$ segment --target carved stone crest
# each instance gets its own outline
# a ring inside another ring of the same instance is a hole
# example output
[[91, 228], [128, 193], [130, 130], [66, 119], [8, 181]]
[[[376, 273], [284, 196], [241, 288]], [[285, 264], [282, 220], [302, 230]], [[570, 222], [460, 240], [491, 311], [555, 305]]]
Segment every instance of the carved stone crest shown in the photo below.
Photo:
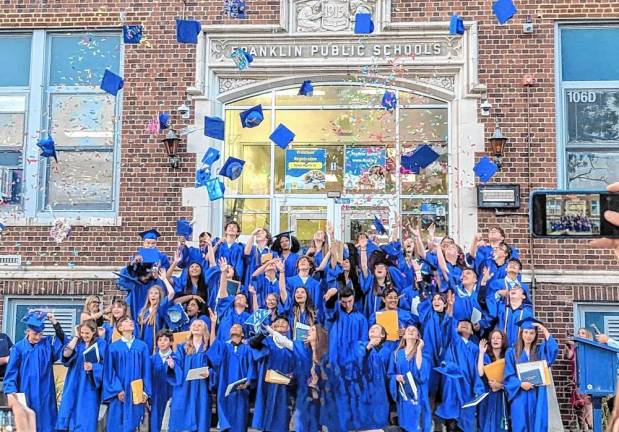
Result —
[[354, 18], [357, 13], [365, 13], [374, 14], [377, 0], [296, 0], [293, 4], [293, 17], [295, 21], [292, 25], [297, 32], [309, 33], [316, 32], [334, 32], [351, 31], [354, 24]]

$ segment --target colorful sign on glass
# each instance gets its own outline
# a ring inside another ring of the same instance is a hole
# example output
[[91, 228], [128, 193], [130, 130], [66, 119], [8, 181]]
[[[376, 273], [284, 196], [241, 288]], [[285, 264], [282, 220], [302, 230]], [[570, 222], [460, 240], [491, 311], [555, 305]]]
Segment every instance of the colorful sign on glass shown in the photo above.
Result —
[[325, 189], [326, 183], [326, 149], [286, 149], [285, 172], [285, 189], [290, 190], [321, 190]]
[[345, 154], [345, 166], [344, 181], [346, 190], [385, 190], [385, 180], [386, 172], [385, 168], [386, 158], [386, 151], [384, 147], [364, 147], [358, 148], [347, 148]]

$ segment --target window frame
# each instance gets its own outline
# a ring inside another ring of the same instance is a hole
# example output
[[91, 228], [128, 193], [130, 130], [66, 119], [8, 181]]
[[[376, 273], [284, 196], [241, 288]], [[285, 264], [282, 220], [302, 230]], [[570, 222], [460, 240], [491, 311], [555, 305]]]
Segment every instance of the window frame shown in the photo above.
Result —
[[[608, 312], [618, 313], [619, 309], [619, 302], [617, 301], [603, 303], [597, 302], [574, 302], [573, 322], [574, 324], [574, 333], [575, 335], [580, 327], [585, 327], [585, 315], [587, 312], [594, 313], [602, 313], [604, 316]], [[606, 332], [605, 328], [600, 328], [599, 331]]]

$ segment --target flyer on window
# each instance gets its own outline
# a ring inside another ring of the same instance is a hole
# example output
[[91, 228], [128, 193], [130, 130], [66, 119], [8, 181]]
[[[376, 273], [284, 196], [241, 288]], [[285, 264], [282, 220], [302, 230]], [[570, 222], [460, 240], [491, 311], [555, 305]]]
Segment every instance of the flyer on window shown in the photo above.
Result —
[[326, 186], [326, 149], [286, 149], [285, 170], [285, 189], [290, 190], [324, 190]]
[[386, 184], [386, 171], [385, 167], [386, 159], [386, 151], [384, 147], [356, 147], [352, 148], [347, 148], [345, 154], [345, 171], [344, 176], [345, 188], [348, 190], [374, 190], [381, 191], [385, 190]]

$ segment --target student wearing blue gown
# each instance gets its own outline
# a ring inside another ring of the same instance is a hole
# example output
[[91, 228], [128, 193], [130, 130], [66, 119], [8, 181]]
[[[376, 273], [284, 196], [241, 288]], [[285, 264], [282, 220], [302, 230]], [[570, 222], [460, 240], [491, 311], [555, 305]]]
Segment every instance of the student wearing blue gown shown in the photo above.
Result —
[[304, 324], [310, 326], [323, 323], [323, 314], [315, 306], [308, 290], [302, 286], [298, 286], [290, 296], [286, 290], [284, 290], [280, 300], [282, 305], [281, 312], [287, 317], [293, 333], [297, 323]]
[[324, 293], [322, 289], [320, 281], [312, 277], [312, 273], [314, 269], [314, 261], [309, 257], [304, 255], [299, 258], [297, 262], [297, 274], [286, 279], [286, 285], [289, 296], [299, 287], [304, 287], [308, 292], [313, 304], [320, 312], [324, 311], [323, 299]]
[[156, 229], [157, 228], [153, 228], [140, 233], [138, 234], [142, 239], [142, 248], [147, 249], [153, 249], [157, 251], [158, 258], [156, 262], [157, 266], [167, 270], [170, 266], [168, 257], [157, 249], [157, 245], [158, 239], [161, 235]]
[[229, 221], [224, 227], [224, 235], [220, 241], [215, 246], [215, 258], [218, 263], [221, 258], [225, 258], [228, 264], [234, 269], [235, 279], [242, 281], [244, 274], [244, 245], [237, 240], [241, 232], [240, 225], [235, 221]]
[[158, 278], [158, 275], [153, 272], [158, 269], [153, 267], [152, 263], [146, 264], [138, 260], [121, 270], [117, 284], [119, 289], [126, 292], [126, 296], [125, 300], [129, 306], [130, 316], [134, 319], [137, 317], [146, 300], [148, 290], [155, 285], [165, 289], [163, 281]]
[[407, 287], [412, 285], [415, 278], [415, 271], [413, 263], [414, 259], [414, 249], [415, 245], [413, 237], [410, 237], [402, 242], [398, 241], [393, 241], [383, 247], [383, 250], [386, 252], [389, 259], [395, 261], [396, 268], [400, 271], [403, 276], [403, 286]]
[[[403, 336], [405, 328], [411, 325], [415, 325], [419, 323], [418, 317], [406, 310], [399, 308], [399, 297], [397, 291], [392, 288], [383, 291], [383, 302], [386, 307], [377, 312], [392, 311], [397, 311], [398, 321], [399, 337]], [[384, 341], [385, 344], [391, 347], [392, 351], [397, 347], [399, 341], [395, 340], [396, 341]], [[376, 324], [376, 312], [369, 317], [371, 318], [368, 321], [369, 325], [373, 325]]]
[[328, 365], [326, 369], [328, 393], [332, 396], [333, 405], [328, 406], [329, 412], [335, 412], [336, 421], [328, 425], [329, 431], [343, 432], [361, 428], [361, 407], [359, 402], [361, 397], [361, 373], [356, 356], [358, 343], [366, 338], [368, 327], [367, 320], [364, 315], [355, 309], [355, 298], [353, 289], [343, 288], [339, 293], [339, 302], [338, 300], [338, 288], [330, 288], [325, 295], [326, 326], [329, 333]]
[[321, 291], [324, 293], [327, 289], [327, 269], [330, 259], [330, 247], [327, 234], [324, 230], [319, 230], [314, 233], [313, 238], [308, 249], [305, 251], [305, 255], [312, 259], [315, 267], [311, 274], [312, 278], [316, 279], [320, 283]]
[[286, 376], [292, 377], [295, 365], [292, 342], [286, 336], [290, 330], [288, 320], [284, 316], [279, 316], [268, 329], [270, 334], [267, 338], [264, 333], [260, 333], [250, 339], [249, 344], [252, 350], [252, 356], [257, 368], [257, 382], [256, 399], [252, 424], [252, 428], [263, 431], [276, 432], [286, 432], [290, 430], [289, 426], [291, 415], [289, 407], [292, 386], [265, 382], [265, 377], [268, 370], [276, 371]]
[[[234, 324], [230, 329], [229, 339], [225, 341], [216, 340], [210, 350], [208, 355], [210, 360], [217, 372], [218, 379], [217, 392], [217, 402], [218, 426], [221, 431], [246, 432], [249, 426], [250, 410], [250, 386], [256, 383], [251, 380], [255, 379], [254, 362], [252, 361], [251, 350], [248, 344], [243, 341], [243, 327], [239, 324]], [[245, 378], [247, 381], [241, 384], [226, 397], [227, 386]]]
[[[265, 308], [266, 304], [266, 298], [268, 294], [273, 293], [279, 296], [282, 290], [286, 288], [286, 280], [283, 260], [276, 258], [266, 262], [258, 267], [252, 274], [251, 283], [257, 294], [257, 302], [259, 308]], [[251, 312], [255, 311], [254, 307]]]
[[436, 251], [438, 262], [439, 272], [438, 270], [439, 278], [440, 290], [444, 292], [450, 289], [455, 290], [462, 278], [462, 272], [464, 268], [466, 268], [462, 252], [458, 245], [452, 241], [448, 243], [443, 247], [438, 247]]
[[[50, 432], [54, 431], [57, 415], [55, 383], [53, 373], [53, 363], [60, 359], [65, 341], [64, 333], [60, 325], [52, 314], [41, 311], [29, 311], [22, 320], [27, 326], [26, 336], [12, 347], [4, 378], [4, 393], [8, 395], [16, 393], [25, 393], [27, 406], [35, 412], [36, 416], [37, 432]], [[51, 337], [43, 335], [45, 319], [49, 320], [54, 328], [55, 336]]]
[[108, 346], [114, 341], [120, 338], [120, 334], [117, 328], [117, 324], [121, 319], [129, 316], [129, 305], [121, 298], [114, 298], [110, 307], [110, 313], [107, 321], [104, 322], [102, 327], [104, 330], [104, 338]]
[[265, 260], [269, 260], [273, 258], [271, 247], [273, 240], [270, 233], [265, 229], [261, 228], [257, 228], [252, 231], [249, 239], [244, 247], [244, 259], [245, 267], [244, 284], [248, 286], [252, 281], [252, 276], [256, 269], [257, 269], [262, 265]]
[[297, 261], [299, 257], [300, 244], [296, 237], [291, 235], [292, 231], [277, 234], [274, 238], [275, 239], [271, 248], [274, 253], [284, 262], [285, 272], [286, 277], [292, 277], [296, 275], [297, 271]]
[[[421, 414], [430, 412], [430, 405], [428, 396], [427, 383], [430, 368], [429, 363], [423, 354], [424, 343], [420, 336], [419, 329], [413, 325], [408, 325], [398, 347], [390, 357], [389, 370], [389, 386], [391, 397], [396, 403], [398, 419], [398, 426], [406, 432], [430, 432], [432, 428], [431, 417], [425, 418]], [[408, 384], [411, 377], [415, 387]]]
[[185, 311], [189, 320], [182, 325], [177, 331], [189, 331], [190, 325], [194, 320], [199, 319], [205, 322], [210, 329], [211, 325], [211, 320], [210, 318], [212, 311], [200, 296], [184, 296], [175, 300], [174, 303], [184, 303], [185, 307]]
[[227, 262], [224, 260], [220, 262], [220, 268], [223, 269], [219, 287], [218, 297], [216, 305], [216, 313], [218, 317], [219, 326], [217, 329], [217, 339], [224, 341], [229, 337], [230, 329], [233, 324], [239, 324], [244, 326], [244, 334], [249, 334], [250, 327], [244, 324], [251, 315], [248, 311], [249, 303], [249, 299], [245, 293], [239, 291], [235, 296], [228, 295], [227, 288], [227, 278], [234, 269], [228, 267]]
[[362, 409], [359, 413], [361, 420], [360, 429], [385, 429], [389, 424], [389, 414], [388, 379], [387, 374], [389, 366], [390, 357], [393, 351], [392, 346], [385, 343], [387, 335], [385, 329], [378, 324], [374, 324], [368, 331], [368, 339], [358, 342], [356, 356], [361, 371], [362, 393], [360, 401]]
[[149, 350], [149, 354], [156, 352], [156, 335], [158, 331], [164, 328], [166, 324], [165, 317], [167, 310], [172, 304], [172, 300], [174, 297], [174, 290], [172, 286], [166, 278], [165, 272], [162, 268], [160, 271], [160, 278], [164, 283], [167, 291], [166, 295], [158, 285], [149, 288], [145, 302], [138, 314], [137, 319], [139, 327], [139, 336], [146, 344]]
[[519, 379], [517, 371], [517, 364], [545, 359], [549, 367], [554, 363], [559, 351], [557, 342], [540, 322], [531, 317], [527, 317], [518, 323], [522, 330], [517, 340], [516, 346], [508, 349], [506, 354], [505, 375], [504, 385], [509, 400], [512, 432], [548, 432], [548, 417], [547, 386], [535, 386], [528, 382], [524, 382]]
[[208, 283], [209, 277], [215, 272], [211, 268], [211, 264], [215, 265], [213, 253], [213, 247], [207, 246], [206, 260], [202, 258], [198, 260], [193, 257], [186, 260], [186, 264], [179, 277], [174, 276], [175, 269], [180, 268], [181, 257], [176, 253], [172, 263], [166, 274], [168, 280], [172, 282], [176, 298], [186, 295], [199, 295], [205, 301], [209, 301], [209, 294]]
[[206, 432], [210, 431], [212, 405], [210, 387], [213, 383], [210, 369], [202, 374], [200, 379], [187, 380], [187, 374], [192, 369], [212, 366], [208, 356], [210, 341], [215, 339], [215, 321], [210, 330], [202, 320], [196, 320], [191, 325], [189, 338], [178, 346], [172, 357], [172, 361], [168, 362], [168, 381], [172, 386], [172, 395], [170, 405], [170, 419], [168, 428], [169, 432]]
[[474, 266], [482, 269], [480, 274], [484, 274], [487, 272], [489, 275], [486, 285], [480, 286], [480, 297], [481, 305], [487, 309], [493, 309], [493, 301], [496, 288], [494, 289], [496, 281], [501, 280], [506, 277], [508, 264], [511, 251], [508, 245], [501, 243], [493, 249], [492, 255], [479, 265]]
[[526, 293], [521, 285], [513, 285], [510, 289], [506, 297], [503, 297], [498, 301], [496, 311], [497, 323], [496, 327], [506, 333], [508, 346], [514, 346], [517, 340], [519, 332], [518, 322], [525, 318], [535, 316], [531, 305], [525, 302], [527, 298]]
[[[73, 431], [96, 432], [100, 405], [103, 380], [103, 364], [107, 351], [107, 344], [104, 339], [98, 337], [97, 327], [95, 321], [87, 320], [78, 326], [79, 336], [74, 336], [70, 342], [63, 348], [62, 362], [67, 369], [56, 425], [56, 431]], [[85, 349], [98, 350], [98, 362], [87, 362], [84, 356]], [[97, 348], [91, 348], [94, 344]]]
[[499, 360], [504, 359], [507, 348], [507, 344], [506, 335], [498, 329], [494, 329], [489, 334], [489, 344], [485, 339], [479, 342], [478, 373], [481, 377], [485, 377], [484, 381], [486, 386], [486, 391], [490, 393], [487, 398], [482, 401], [479, 406], [479, 423], [481, 432], [501, 432], [509, 430], [509, 408], [507, 404], [507, 396], [505, 392], [503, 382], [492, 380], [485, 376], [484, 366]]
[[[494, 248], [500, 244], [505, 242], [506, 238], [505, 232], [501, 227], [496, 226], [489, 228], [488, 235], [488, 241], [483, 241], [483, 236], [479, 233], [475, 233], [472, 241], [470, 250], [466, 257], [467, 264], [473, 268], [477, 274], [482, 274], [482, 269], [481, 267], [488, 258], [492, 258]], [[513, 246], [510, 246], [510, 257], [519, 258], [519, 252], [517, 248]]]
[[[146, 400], [152, 396], [150, 351], [144, 342], [134, 337], [135, 325], [131, 318], [124, 318], [118, 324], [118, 328], [121, 334], [121, 338], [110, 345], [104, 363], [103, 401], [109, 403], [107, 431], [134, 432], [139, 426], [145, 413], [144, 409]], [[134, 403], [131, 383], [136, 380], [142, 380], [144, 393], [140, 403]]]
[[167, 371], [172, 359], [173, 352], [172, 349], [173, 335], [170, 330], [164, 329], [157, 332], [157, 352], [151, 356], [151, 370], [152, 376], [151, 380], [152, 386], [152, 395], [150, 403], [151, 408], [150, 413], [150, 432], [158, 432], [161, 430], [166, 406], [172, 395], [172, 386], [169, 384]]
[[383, 308], [382, 293], [388, 289], [395, 288], [392, 282], [387, 263], [380, 260], [371, 266], [364, 267], [364, 251], [361, 252], [362, 262], [362, 271], [360, 275], [360, 280], [361, 288], [364, 294], [363, 311], [364, 315], [368, 318], [377, 311]]
[[[496, 309], [496, 305], [501, 296], [506, 296], [508, 291], [515, 285], [520, 285], [524, 290], [527, 297], [529, 296], [529, 287], [522, 280], [521, 274], [522, 264], [517, 258], [510, 258], [505, 265], [505, 272], [500, 278], [492, 277], [492, 273], [487, 279], [486, 300], [486, 304], [488, 311], [492, 312]], [[491, 271], [485, 267], [484, 272], [484, 276]], [[527, 298], [524, 302], [531, 303]], [[483, 286], [479, 293], [483, 291]]]

